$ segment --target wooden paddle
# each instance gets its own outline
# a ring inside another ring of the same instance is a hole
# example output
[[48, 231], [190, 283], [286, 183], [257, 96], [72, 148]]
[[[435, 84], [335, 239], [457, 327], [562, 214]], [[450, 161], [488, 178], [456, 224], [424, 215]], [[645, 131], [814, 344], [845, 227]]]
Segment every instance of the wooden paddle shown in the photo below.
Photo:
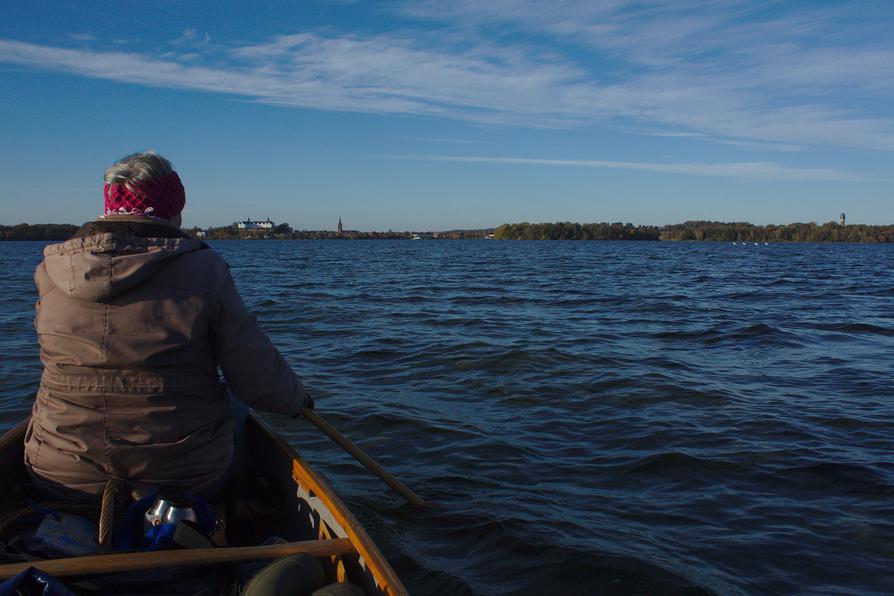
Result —
[[0, 580], [9, 578], [31, 567], [35, 567], [57, 577], [64, 577], [146, 570], [171, 567], [196, 566], [273, 559], [301, 553], [316, 557], [338, 555], [355, 554], [356, 550], [348, 538], [313, 540], [259, 546], [188, 549], [184, 550], [148, 551], [93, 555], [58, 559], [37, 560], [28, 562], [0, 565]]
[[301, 412], [307, 419], [372, 472], [385, 482], [396, 492], [402, 496], [411, 504], [416, 507], [424, 507], [427, 503], [363, 451], [342, 435], [331, 425], [312, 410], [306, 408]]

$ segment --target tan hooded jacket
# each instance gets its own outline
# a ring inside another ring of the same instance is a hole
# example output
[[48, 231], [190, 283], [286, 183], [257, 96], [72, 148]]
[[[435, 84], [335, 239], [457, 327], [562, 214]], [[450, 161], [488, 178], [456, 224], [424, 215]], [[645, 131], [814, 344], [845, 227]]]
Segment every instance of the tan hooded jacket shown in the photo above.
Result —
[[72, 240], [46, 247], [35, 277], [39, 295], [35, 325], [39, 337], [44, 370], [25, 444], [25, 461], [34, 473], [53, 484], [92, 495], [101, 494], [106, 480], [116, 476], [145, 491], [166, 486], [200, 493], [221, 483], [232, 458], [234, 422], [226, 390], [219, 384], [218, 366], [236, 398], [260, 409], [291, 415], [301, 412], [306, 399], [302, 383], [246, 310], [223, 258], [201, 242], [189, 238], [177, 227], [146, 218], [116, 217], [85, 224]]

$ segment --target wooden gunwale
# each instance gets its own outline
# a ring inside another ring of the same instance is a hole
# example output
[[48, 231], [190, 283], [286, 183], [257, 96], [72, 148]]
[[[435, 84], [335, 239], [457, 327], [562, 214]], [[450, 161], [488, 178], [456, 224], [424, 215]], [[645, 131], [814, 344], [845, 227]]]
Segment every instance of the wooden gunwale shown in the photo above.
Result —
[[282, 439], [270, 426], [252, 412], [250, 417], [255, 424], [277, 444], [283, 455], [288, 457], [292, 464], [292, 476], [295, 482], [314, 494], [327, 508], [336, 522], [340, 524], [360, 555], [366, 563], [370, 572], [378, 585], [385, 593], [394, 596], [408, 596], [408, 592], [386, 560], [360, 523], [325, 480], [308, 465], [287, 442]]

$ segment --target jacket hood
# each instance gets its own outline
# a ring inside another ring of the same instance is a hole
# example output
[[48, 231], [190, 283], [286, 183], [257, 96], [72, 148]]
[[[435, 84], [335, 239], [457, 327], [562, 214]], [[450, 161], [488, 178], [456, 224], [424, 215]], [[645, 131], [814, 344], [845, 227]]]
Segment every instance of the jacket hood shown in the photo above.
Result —
[[204, 243], [190, 238], [178, 228], [164, 223], [123, 218], [117, 221], [100, 220], [86, 224], [69, 241], [44, 248], [44, 266], [49, 279], [60, 291], [73, 298], [95, 302], [106, 301], [146, 280], [178, 257], [208, 247]]

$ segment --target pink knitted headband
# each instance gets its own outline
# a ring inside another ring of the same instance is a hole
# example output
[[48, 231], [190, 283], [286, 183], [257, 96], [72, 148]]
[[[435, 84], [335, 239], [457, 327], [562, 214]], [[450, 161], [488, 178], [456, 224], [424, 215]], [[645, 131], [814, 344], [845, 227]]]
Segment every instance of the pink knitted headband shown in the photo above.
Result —
[[177, 172], [172, 172], [158, 179], [130, 184], [130, 188], [124, 184], [104, 185], [105, 209], [105, 214], [121, 214], [144, 215], [167, 220], [172, 218], [181, 212], [185, 204], [185, 191]]

